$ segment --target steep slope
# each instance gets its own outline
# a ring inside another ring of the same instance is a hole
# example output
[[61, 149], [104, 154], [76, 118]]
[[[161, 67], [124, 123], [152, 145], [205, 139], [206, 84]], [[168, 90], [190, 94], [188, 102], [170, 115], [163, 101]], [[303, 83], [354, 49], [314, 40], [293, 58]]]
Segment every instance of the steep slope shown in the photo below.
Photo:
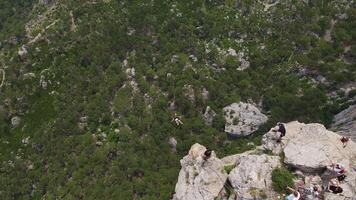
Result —
[[[355, 3], [348, 1], [282, 1], [274, 4], [256, 1], [138, 1], [90, 0], [84, 1], [50, 0], [0, 0], [0, 184], [0, 199], [167, 199], [173, 197], [175, 181], [179, 171], [179, 160], [194, 143], [208, 144], [220, 157], [249, 150], [260, 144], [262, 134], [278, 121], [299, 120], [305, 122], [322, 122], [330, 125], [334, 111], [340, 110], [339, 103], [327, 95], [338, 88], [355, 80], [355, 44], [354, 29], [356, 20]], [[253, 127], [250, 136], [230, 141], [224, 131], [225, 120], [223, 108], [229, 105], [244, 102], [256, 105], [269, 119], [264, 125]], [[204, 122], [204, 112], [208, 106], [215, 112], [213, 119]], [[183, 125], [177, 126], [171, 121], [175, 113], [182, 118]], [[324, 41], [323, 36], [329, 32], [331, 41]]]
[[[329, 131], [321, 124], [305, 124], [294, 121], [286, 124], [286, 135], [283, 139], [282, 143], [278, 143], [280, 149], [266, 144], [275, 143], [276, 139], [270, 136], [277, 133], [270, 131], [264, 135], [263, 146], [259, 146], [255, 150], [239, 154], [232, 155], [221, 159], [224, 164], [214, 162], [219, 158], [214, 157], [210, 160], [195, 163], [185, 162], [186, 156], [181, 162], [182, 166], [176, 187], [176, 195], [181, 197], [177, 199], [183, 200], [194, 199], [187, 196], [181, 196], [183, 191], [179, 190], [185, 183], [184, 179], [185, 169], [193, 168], [196, 169], [205, 168], [205, 162], [209, 163], [214, 166], [209, 168], [218, 167], [220, 175], [215, 177], [214, 173], [210, 173], [212, 176], [200, 185], [192, 184], [187, 189], [193, 194], [202, 189], [204, 192], [201, 197], [196, 199], [214, 199], [218, 198], [225, 199], [268, 199], [272, 200], [280, 198], [280, 194], [272, 190], [272, 171], [279, 168], [283, 165], [296, 174], [295, 184], [300, 186], [302, 181], [304, 187], [308, 188], [314, 184], [323, 185], [325, 168], [333, 163], [339, 163], [346, 167], [347, 173], [347, 178], [340, 184], [344, 191], [341, 195], [331, 193], [322, 191], [321, 194], [322, 199], [329, 200], [333, 199], [338, 200], [351, 199], [356, 196], [356, 143], [350, 141], [344, 149], [340, 140], [341, 136], [333, 132]], [[214, 185], [216, 182], [221, 184], [215, 185], [214, 190], [221, 189], [220, 192], [209, 193], [212, 189], [205, 186]], [[221, 177], [226, 177], [225, 173], [228, 173], [228, 180], [222, 189]], [[202, 157], [206, 148], [200, 145], [201, 151], [198, 152], [197, 157]], [[199, 170], [194, 173], [194, 177], [200, 177], [205, 174]], [[264, 153], [267, 151], [273, 152], [277, 155], [268, 155]], [[317, 198], [308, 197], [308, 199], [321, 199]], [[191, 152], [197, 144], [195, 144], [190, 151]]]

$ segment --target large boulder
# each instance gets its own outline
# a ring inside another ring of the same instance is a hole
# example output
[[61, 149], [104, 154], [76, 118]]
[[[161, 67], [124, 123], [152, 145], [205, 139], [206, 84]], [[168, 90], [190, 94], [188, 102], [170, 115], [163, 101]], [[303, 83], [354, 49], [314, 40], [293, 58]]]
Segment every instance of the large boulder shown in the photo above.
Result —
[[271, 176], [273, 169], [277, 168], [281, 166], [280, 159], [278, 156], [271, 156], [263, 154], [261, 155], [246, 155], [239, 157], [236, 161], [236, 166], [230, 173], [228, 177], [231, 184], [238, 197], [242, 199], [267, 199], [275, 199], [276, 195], [273, 191], [272, 186]]
[[356, 141], [356, 105], [351, 105], [353, 106], [350, 106], [346, 109], [334, 116], [334, 120], [331, 129], [342, 135], [350, 137], [353, 141]]
[[206, 161], [203, 159], [203, 155], [206, 150], [205, 146], [195, 143], [191, 148], [188, 155], [183, 158], [180, 162], [182, 167], [179, 173], [178, 181], [176, 185], [175, 192], [176, 192], [173, 198], [175, 200], [214, 200], [219, 194], [221, 190], [222, 190], [227, 179], [227, 174], [224, 169], [224, 165], [222, 161], [216, 157], [215, 153], [213, 152], [210, 158]]
[[344, 149], [340, 139], [341, 136], [333, 132], [326, 129], [323, 125], [319, 124], [301, 124], [300, 129], [295, 130], [294, 129], [292, 133], [287, 131], [286, 136], [287, 140], [283, 151], [284, 151], [285, 158], [284, 162], [289, 165], [297, 168], [305, 172], [309, 172], [322, 171], [325, 166], [329, 165], [333, 162], [343, 163], [345, 166], [349, 166], [351, 163], [356, 161], [356, 144], [353, 142], [349, 142], [347, 146]]
[[282, 138], [282, 142], [281, 143], [277, 143], [277, 139], [279, 138], [279, 133], [278, 135], [275, 131], [274, 132], [275, 128], [273, 128], [267, 133], [262, 137], [262, 145], [264, 149], [265, 150], [269, 151], [276, 155], [279, 155], [283, 150], [286, 145], [287, 138], [291, 138], [292, 135], [296, 135], [300, 129], [301, 129], [304, 124], [300, 123], [296, 121], [292, 121], [294, 122], [285, 123], [283, 124], [286, 130], [286, 137]]
[[267, 122], [268, 118], [267, 116], [262, 113], [261, 112], [257, 107], [251, 104], [241, 102], [239, 103], [234, 103], [224, 108], [225, 118], [226, 122], [225, 127], [225, 132], [226, 132], [233, 135], [240, 136], [246, 136], [252, 133], [257, 130], [258, 130], [259, 126]]
[[262, 142], [264, 150], [268, 150], [275, 154], [284, 154], [284, 163], [293, 169], [295, 169], [305, 174], [315, 174], [321, 178], [326, 166], [331, 165], [332, 162], [343, 164], [348, 169], [347, 177], [341, 185], [344, 191], [342, 195], [338, 195], [330, 193], [325, 193], [325, 199], [332, 200], [344, 200], [352, 197], [356, 197], [356, 144], [350, 141], [344, 149], [340, 140], [341, 136], [333, 132], [326, 129], [323, 125], [314, 123], [310, 124], [306, 124], [295, 121], [284, 124], [286, 129], [286, 136], [283, 138], [281, 143], [277, 143], [278, 134], [277, 134], [271, 130], [263, 136]]
[[285, 124], [286, 132], [286, 136], [283, 138], [281, 143], [276, 143], [277, 136], [276, 132], [270, 131], [262, 137], [263, 148], [270, 151], [275, 154], [279, 154], [283, 152], [285, 157], [284, 163], [293, 167], [301, 170], [304, 172], [318, 172], [323, 170], [325, 166], [329, 165], [333, 162], [340, 162], [346, 165], [356, 161], [356, 144], [350, 141], [344, 149], [340, 140], [341, 136], [333, 132], [326, 129], [323, 125], [314, 123], [310, 124], [306, 124], [295, 121]]

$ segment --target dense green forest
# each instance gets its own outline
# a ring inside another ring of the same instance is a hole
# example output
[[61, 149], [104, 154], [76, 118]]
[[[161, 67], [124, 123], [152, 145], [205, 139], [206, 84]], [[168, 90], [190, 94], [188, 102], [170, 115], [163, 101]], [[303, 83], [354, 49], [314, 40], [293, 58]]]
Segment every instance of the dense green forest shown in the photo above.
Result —
[[[245, 151], [260, 144], [261, 135], [279, 121], [319, 122], [329, 126], [333, 115], [341, 109], [348, 97], [336, 98], [331, 94], [342, 86], [356, 79], [356, 5], [347, 1], [332, 1], [324, 0], [306, 1], [294, 0], [282, 1], [268, 8], [265, 1], [237, 0], [214, 1], [210, 0], [178, 1], [154, 0], [81, 0], [59, 0], [44, 4], [27, 0], [0, 0], [0, 67], [6, 75], [0, 90], [0, 199], [168, 199], [172, 196], [180, 167], [179, 161], [187, 152], [193, 143], [198, 142], [213, 149], [220, 157]], [[223, 107], [238, 101], [260, 102], [264, 113], [268, 114], [270, 120], [251, 136], [229, 140], [224, 131]], [[218, 113], [211, 126], [205, 124], [202, 115], [208, 105]], [[242, 60], [228, 51], [243, 52], [243, 57], [250, 63], [246, 70], [237, 70]], [[174, 113], [182, 116], [183, 125], [177, 127], [171, 120]], [[167, 141], [173, 136], [178, 142], [176, 152], [172, 149]], [[187, 97], [187, 86], [192, 89], [194, 100]], [[208, 98], [203, 94], [204, 90], [209, 92]]]

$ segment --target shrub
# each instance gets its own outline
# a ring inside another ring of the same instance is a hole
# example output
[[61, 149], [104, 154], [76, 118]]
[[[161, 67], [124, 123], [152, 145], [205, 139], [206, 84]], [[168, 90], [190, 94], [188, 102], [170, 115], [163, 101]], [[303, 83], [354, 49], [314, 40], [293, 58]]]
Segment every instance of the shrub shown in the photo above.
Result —
[[287, 187], [293, 187], [293, 182], [294, 176], [291, 172], [284, 168], [277, 168], [272, 171], [272, 186], [275, 191], [279, 193], [286, 193], [287, 191]]
[[229, 174], [231, 171], [235, 166], [233, 163], [232, 165], [228, 165], [224, 166], [224, 170]]

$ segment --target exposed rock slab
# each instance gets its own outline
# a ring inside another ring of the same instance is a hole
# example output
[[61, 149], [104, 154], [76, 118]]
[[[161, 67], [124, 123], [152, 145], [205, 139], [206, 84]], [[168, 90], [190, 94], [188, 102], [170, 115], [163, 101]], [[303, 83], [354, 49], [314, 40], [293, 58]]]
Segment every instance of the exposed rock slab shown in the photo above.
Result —
[[257, 130], [258, 130], [259, 126], [265, 123], [268, 119], [268, 117], [261, 112], [257, 107], [251, 104], [241, 102], [239, 103], [234, 103], [224, 108], [225, 118], [226, 122], [225, 127], [225, 132], [235, 135], [240, 136], [246, 136], [252, 133]]
[[346, 109], [336, 115], [335, 115], [331, 130], [332, 129], [341, 135], [350, 137], [353, 141], [356, 141], [356, 105], [351, 105]]
[[342, 163], [347, 167], [351, 162], [356, 161], [356, 143], [350, 142], [344, 149], [340, 140], [340, 135], [326, 129], [323, 125], [319, 124], [303, 124], [299, 129], [287, 131], [286, 135], [287, 139], [284, 149], [285, 158], [284, 162], [289, 165], [293, 166], [305, 172], [312, 172], [322, 170], [326, 166], [331, 164], [331, 162], [335, 162]]
[[263, 154], [261, 155], [247, 155], [239, 157], [236, 162], [236, 166], [230, 173], [228, 177], [231, 183], [239, 198], [247, 199], [262, 198], [267, 198], [272, 199], [276, 196], [272, 189], [272, 185], [271, 176], [273, 169], [277, 168], [281, 166], [280, 159], [278, 156], [271, 156]]
[[220, 192], [223, 188], [227, 178], [227, 174], [224, 169], [224, 165], [222, 161], [215, 156], [215, 153], [212, 153], [211, 157], [205, 162], [203, 158], [203, 155], [206, 149], [205, 147], [201, 145], [196, 143], [191, 148], [188, 155], [183, 158], [180, 162], [182, 167], [179, 173], [178, 181], [176, 185], [175, 191], [174, 200], [214, 200], [218, 196]]

